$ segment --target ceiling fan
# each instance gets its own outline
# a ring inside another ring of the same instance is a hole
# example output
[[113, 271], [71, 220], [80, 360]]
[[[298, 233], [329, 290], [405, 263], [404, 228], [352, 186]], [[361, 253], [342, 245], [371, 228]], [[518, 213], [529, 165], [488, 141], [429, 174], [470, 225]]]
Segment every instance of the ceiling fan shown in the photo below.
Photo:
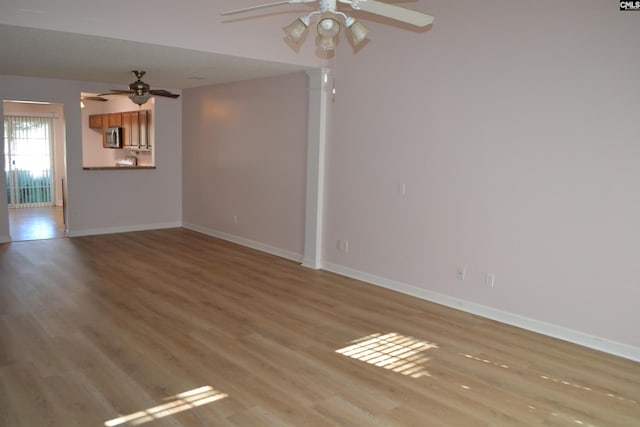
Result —
[[312, 17], [319, 16], [317, 27], [317, 38], [318, 46], [323, 50], [331, 50], [335, 49], [337, 35], [339, 34], [340, 28], [338, 17], [342, 18], [355, 46], [362, 42], [366, 37], [369, 31], [366, 27], [355, 19], [337, 9], [337, 3], [349, 5], [353, 10], [367, 12], [410, 24], [419, 27], [426, 27], [434, 21], [434, 16], [375, 0], [284, 0], [230, 11], [222, 13], [223, 16], [245, 12], [261, 8], [279, 5], [318, 2], [318, 9], [297, 19], [291, 24], [283, 28], [286, 34], [295, 42], [300, 42], [311, 22]]
[[142, 105], [148, 101], [151, 96], [159, 96], [173, 98], [178, 98], [180, 95], [172, 93], [163, 89], [150, 89], [150, 85], [141, 80], [146, 73], [145, 71], [137, 70], [133, 70], [132, 73], [137, 79], [136, 81], [130, 84], [128, 90], [120, 90], [114, 89], [109, 93], [100, 94], [97, 96], [114, 95], [128, 95], [131, 100], [138, 105]]

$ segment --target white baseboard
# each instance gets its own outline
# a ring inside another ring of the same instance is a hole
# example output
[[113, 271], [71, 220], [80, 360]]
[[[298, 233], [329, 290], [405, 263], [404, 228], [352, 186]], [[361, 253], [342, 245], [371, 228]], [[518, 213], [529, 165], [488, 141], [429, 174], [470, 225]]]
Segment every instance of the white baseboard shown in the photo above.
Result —
[[314, 269], [322, 269], [323, 267], [322, 263], [317, 261], [315, 258], [303, 258], [302, 261], [302, 266], [307, 268]]
[[[121, 227], [113, 227], [100, 229], [80, 230], [69, 232], [69, 237], [169, 228], [182, 227], [214, 237], [274, 255], [300, 263], [309, 268], [321, 268], [342, 275], [449, 307], [538, 333], [632, 360], [640, 363], [640, 348], [584, 333], [579, 331], [486, 306], [413, 286], [408, 284], [367, 273], [336, 264], [330, 263], [323, 263], [321, 267], [311, 263], [304, 265], [302, 255], [288, 251], [248, 239], [189, 223], [163, 223]], [[0, 236], [0, 243], [11, 242], [10, 236]]]
[[0, 244], [7, 243], [11, 242], [11, 237], [8, 235], [0, 235]]
[[259, 242], [237, 236], [190, 223], [183, 223], [182, 227], [224, 240], [274, 255], [297, 262], [302, 262], [302, 255], [275, 247]]
[[328, 271], [423, 299], [432, 302], [514, 326], [579, 345], [625, 358], [635, 361], [640, 362], [640, 348], [594, 336], [578, 331], [511, 313], [431, 291], [400, 282], [352, 269], [336, 264], [324, 263], [323, 268]]
[[182, 224], [179, 222], [169, 222], [167, 223], [161, 223], [145, 224], [126, 226], [119, 226], [93, 229], [75, 230], [69, 230], [67, 234], [70, 237], [77, 237], [93, 235], [109, 234], [118, 233], [159, 229], [174, 228], [179, 228]]

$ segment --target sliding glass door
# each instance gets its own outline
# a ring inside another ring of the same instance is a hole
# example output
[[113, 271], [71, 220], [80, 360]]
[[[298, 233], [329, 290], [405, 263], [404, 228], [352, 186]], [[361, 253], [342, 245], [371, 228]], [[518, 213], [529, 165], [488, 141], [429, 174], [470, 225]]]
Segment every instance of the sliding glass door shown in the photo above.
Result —
[[5, 169], [7, 176], [7, 200], [10, 207], [28, 207], [53, 206], [52, 153], [52, 117], [19, 116], [7, 115], [4, 118], [4, 136]]

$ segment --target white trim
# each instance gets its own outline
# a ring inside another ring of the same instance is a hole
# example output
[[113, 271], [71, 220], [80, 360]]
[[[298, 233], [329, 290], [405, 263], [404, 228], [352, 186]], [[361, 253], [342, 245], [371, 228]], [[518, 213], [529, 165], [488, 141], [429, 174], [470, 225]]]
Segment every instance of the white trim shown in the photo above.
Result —
[[169, 222], [167, 223], [161, 223], [147, 224], [101, 228], [94, 229], [74, 230], [69, 230], [67, 234], [70, 237], [77, 237], [94, 235], [109, 234], [128, 232], [153, 230], [158, 229], [177, 228], [181, 227], [181, 222]]
[[274, 255], [297, 262], [302, 262], [303, 257], [299, 254], [259, 242], [223, 232], [205, 227], [189, 223], [183, 223], [181, 227], [227, 241]]
[[304, 257], [301, 261], [301, 265], [304, 267], [312, 269], [321, 269], [323, 266], [321, 262], [319, 262], [319, 260], [314, 257]]
[[0, 244], [9, 243], [12, 241], [10, 236], [6, 235], [0, 235]]
[[600, 351], [615, 355], [635, 361], [640, 362], [640, 348], [591, 335], [582, 332], [508, 312], [420, 288], [404, 283], [356, 270], [336, 264], [325, 262], [323, 268], [328, 271], [359, 280], [449, 307], [538, 333]]
[[329, 92], [328, 85], [330, 69], [326, 68], [307, 70], [309, 79], [308, 127], [307, 148], [306, 196], [305, 219], [304, 261], [302, 265], [309, 268], [318, 269], [322, 268], [322, 240], [324, 201], [325, 149], [328, 137], [329, 101]]

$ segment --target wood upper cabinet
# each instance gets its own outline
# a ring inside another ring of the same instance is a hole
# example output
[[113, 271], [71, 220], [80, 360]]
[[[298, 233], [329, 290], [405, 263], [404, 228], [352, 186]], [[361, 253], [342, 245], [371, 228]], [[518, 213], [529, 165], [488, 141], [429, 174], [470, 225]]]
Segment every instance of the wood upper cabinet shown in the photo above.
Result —
[[122, 123], [123, 131], [124, 147], [139, 147], [139, 127], [138, 112], [123, 112], [122, 115]]
[[139, 111], [122, 113], [122, 120], [124, 144], [124, 148], [134, 148], [140, 150], [149, 150], [151, 145], [150, 142], [150, 126], [151, 112], [147, 110], [141, 110]]
[[120, 113], [109, 113], [111, 114], [107, 114], [108, 120], [108, 127], [121, 127], [122, 125], [122, 114]]
[[108, 115], [104, 114], [100, 114], [96, 115], [89, 115], [89, 127], [93, 129], [101, 132], [102, 136], [102, 143], [103, 147], [106, 147], [106, 130], [109, 125]]
[[138, 150], [149, 150], [151, 147], [150, 135], [151, 117], [151, 112], [147, 110], [91, 115], [89, 117], [89, 127], [101, 131], [103, 135], [103, 144], [104, 140], [105, 130], [109, 127], [123, 127], [123, 148], [132, 148]]
[[89, 127], [96, 129], [101, 129], [109, 127], [118, 127], [122, 126], [122, 113], [110, 113], [108, 114], [98, 114], [89, 116]]
[[104, 115], [100, 114], [96, 114], [98, 115], [90, 115], [89, 118], [89, 127], [93, 129], [103, 129], [103, 121]]

